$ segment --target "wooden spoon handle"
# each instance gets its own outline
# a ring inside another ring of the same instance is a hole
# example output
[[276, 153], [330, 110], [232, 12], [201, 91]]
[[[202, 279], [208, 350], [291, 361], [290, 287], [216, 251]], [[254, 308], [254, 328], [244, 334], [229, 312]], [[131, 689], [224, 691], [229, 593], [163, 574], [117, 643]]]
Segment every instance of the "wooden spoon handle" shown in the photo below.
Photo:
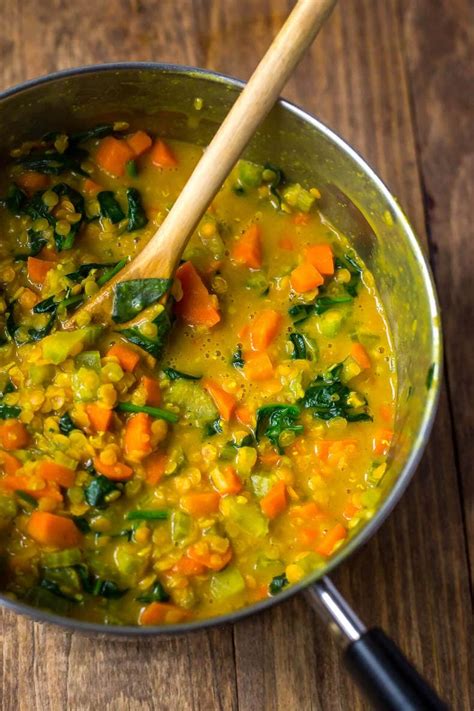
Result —
[[89, 302], [82, 308], [90, 312], [110, 296], [111, 290], [116, 283], [133, 278], [164, 277], [172, 276], [187, 243], [202, 216], [259, 125], [273, 106], [288, 78], [311, 43], [336, 4], [337, 0], [299, 0], [204, 153], [163, 223], [141, 252]]

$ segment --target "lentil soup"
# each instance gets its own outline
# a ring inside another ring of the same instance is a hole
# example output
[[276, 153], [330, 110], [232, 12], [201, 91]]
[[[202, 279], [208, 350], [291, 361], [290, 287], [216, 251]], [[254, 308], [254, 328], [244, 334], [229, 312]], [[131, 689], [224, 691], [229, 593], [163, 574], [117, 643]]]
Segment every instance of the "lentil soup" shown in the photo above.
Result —
[[115, 290], [112, 311], [114, 326], [106, 329], [81, 312], [74, 330], [64, 331], [61, 324], [139, 251], [161, 223], [200, 156], [202, 148], [177, 141], [166, 141], [118, 122], [73, 135], [55, 133], [19, 146], [1, 175], [0, 334], [0, 578], [3, 591], [30, 604], [84, 620], [114, 624], [164, 624], [219, 615], [274, 595], [320, 567], [375, 511], [382, 492], [394, 418], [396, 384], [394, 357], [383, 309], [371, 275], [343, 235], [323, 218], [324, 197], [316, 187], [290, 182], [279, 167], [240, 161], [211, 205], [187, 247], [174, 281], [152, 279], [123, 282]]

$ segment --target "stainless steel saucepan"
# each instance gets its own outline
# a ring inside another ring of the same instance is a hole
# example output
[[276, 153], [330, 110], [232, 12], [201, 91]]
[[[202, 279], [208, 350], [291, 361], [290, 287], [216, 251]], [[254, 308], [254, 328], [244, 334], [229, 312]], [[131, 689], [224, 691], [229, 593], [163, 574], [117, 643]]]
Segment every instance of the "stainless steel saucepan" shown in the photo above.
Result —
[[[370, 538], [395, 506], [413, 475], [428, 439], [438, 400], [441, 360], [441, 333], [439, 309], [431, 274], [413, 230], [387, 188], [356, 152], [325, 126], [295, 106], [280, 100], [247, 148], [245, 157], [263, 163], [270, 159], [282, 167], [291, 178], [322, 189], [324, 215], [350, 239], [374, 276], [390, 325], [397, 358], [398, 393], [395, 437], [384, 482], [384, 494], [376, 516], [356, 529], [350, 541], [321, 569], [275, 597], [223, 616], [185, 624], [157, 627], [108, 626], [77, 621], [34, 608], [0, 594], [0, 603], [14, 612], [26, 614], [37, 621], [55, 623], [82, 633], [123, 637], [182, 634], [213, 625], [232, 622], [265, 609], [303, 591], [312, 605], [322, 614], [343, 645], [345, 662], [374, 705], [384, 710], [435, 709], [447, 708], [380, 629], [367, 630], [326, 576]], [[242, 88], [241, 81], [195, 68], [156, 64], [130, 63], [88, 67], [58, 73], [20, 85], [0, 95], [0, 154], [4, 154], [15, 144], [55, 129], [76, 130], [109, 119], [124, 119], [169, 137], [207, 144]], [[199, 97], [203, 108], [196, 110], [194, 100]], [[431, 388], [426, 387], [428, 373], [432, 374]]]

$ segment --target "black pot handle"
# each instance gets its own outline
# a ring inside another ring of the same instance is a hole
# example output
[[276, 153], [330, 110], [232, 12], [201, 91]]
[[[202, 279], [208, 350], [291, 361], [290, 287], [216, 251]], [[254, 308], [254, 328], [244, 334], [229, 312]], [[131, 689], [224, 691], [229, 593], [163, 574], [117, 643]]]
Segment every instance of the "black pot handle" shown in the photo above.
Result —
[[344, 662], [360, 689], [374, 708], [383, 711], [447, 711], [449, 707], [423, 678], [395, 644], [380, 628], [367, 629], [327, 577], [322, 579], [307, 589], [306, 596], [311, 605], [329, 625], [344, 647]]

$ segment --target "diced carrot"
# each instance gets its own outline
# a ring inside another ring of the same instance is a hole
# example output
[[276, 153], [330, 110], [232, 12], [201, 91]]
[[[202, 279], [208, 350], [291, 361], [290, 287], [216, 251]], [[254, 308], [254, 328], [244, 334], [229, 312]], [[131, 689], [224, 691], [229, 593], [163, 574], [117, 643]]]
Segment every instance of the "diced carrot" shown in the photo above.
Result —
[[73, 487], [75, 480], [75, 472], [70, 468], [50, 460], [41, 460], [36, 467], [36, 473], [40, 478], [50, 482], [53, 482], [65, 488]]
[[15, 475], [17, 471], [22, 467], [21, 463], [16, 457], [12, 455], [7, 452], [0, 450], [0, 466], [7, 475]]
[[387, 403], [383, 403], [380, 407], [379, 409], [380, 415], [383, 420], [388, 423], [391, 423], [393, 419], [394, 413], [394, 409], [392, 404]]
[[210, 477], [213, 485], [221, 495], [232, 494], [236, 494], [240, 492], [243, 486], [242, 482], [235, 470], [230, 464], [221, 468], [216, 467], [211, 472]]
[[367, 369], [371, 367], [371, 361], [369, 356], [366, 350], [363, 345], [357, 342], [354, 342], [351, 348], [351, 355], [362, 369]]
[[164, 475], [167, 461], [167, 455], [162, 453], [157, 452], [150, 455], [146, 460], [144, 464], [146, 473], [146, 477], [147, 483], [154, 486], [159, 482]]
[[103, 463], [99, 457], [94, 457], [94, 466], [97, 471], [104, 476], [112, 480], [119, 481], [127, 481], [133, 476], [133, 469], [124, 463], [118, 462], [112, 465]]
[[244, 371], [247, 378], [252, 381], [261, 381], [270, 379], [273, 375], [273, 365], [267, 353], [256, 353], [254, 354], [248, 354], [245, 360]]
[[246, 230], [234, 245], [232, 251], [232, 256], [235, 261], [244, 264], [253, 269], [261, 269], [262, 263], [261, 228], [253, 222]]
[[334, 260], [332, 248], [329, 244], [318, 244], [316, 245], [312, 245], [305, 248], [304, 253], [306, 261], [313, 265], [321, 275], [332, 275], [334, 272]]
[[140, 356], [138, 352], [132, 348], [122, 343], [115, 343], [107, 352], [107, 356], [113, 356], [117, 358], [121, 367], [128, 372], [133, 372], [140, 360]]
[[394, 435], [393, 431], [389, 429], [380, 429], [377, 433], [373, 440], [373, 453], [376, 455], [382, 456], [386, 455], [390, 447], [390, 445]]
[[189, 261], [181, 265], [176, 272], [176, 276], [179, 280], [183, 291], [183, 295], [180, 301], [175, 304], [175, 313], [190, 325], [205, 326], [211, 327], [220, 322], [220, 316], [217, 305], [217, 300], [215, 296], [210, 295], [200, 276], [192, 263]]
[[320, 528], [312, 528], [308, 526], [304, 527], [300, 527], [297, 531], [297, 538], [300, 544], [306, 547], [313, 544], [320, 532]]
[[220, 495], [214, 492], [204, 492], [200, 493], [190, 493], [182, 496], [180, 500], [181, 509], [193, 516], [204, 516], [217, 511], [219, 507]]
[[308, 502], [308, 503], [295, 506], [290, 509], [289, 514], [290, 518], [295, 519], [312, 520], [316, 518], [321, 515], [321, 511], [315, 502]]
[[294, 216], [292, 220], [295, 225], [306, 225], [310, 222], [311, 216], [307, 213], [299, 212], [294, 215]]
[[178, 161], [172, 149], [161, 139], [157, 139], [153, 145], [150, 154], [151, 161], [154, 166], [165, 168], [171, 168], [177, 166]]
[[10, 491], [24, 491], [36, 499], [47, 497], [59, 503], [63, 501], [63, 497], [58, 488], [55, 484], [49, 484], [41, 488], [35, 488], [37, 483], [32, 478], [25, 475], [12, 474], [0, 479], [0, 487], [1, 487]]
[[33, 257], [28, 257], [27, 262], [27, 271], [29, 280], [37, 286], [42, 286], [48, 273], [55, 265], [53, 262], [40, 259]]
[[83, 183], [83, 190], [87, 195], [91, 196], [96, 194], [103, 189], [101, 185], [89, 178], [86, 178]]
[[7, 450], [14, 450], [23, 448], [29, 443], [29, 436], [24, 424], [14, 419], [8, 419], [0, 423], [0, 443], [3, 448]]
[[330, 446], [332, 442], [328, 440], [319, 440], [321, 441], [316, 441], [314, 447], [316, 456], [324, 462], [327, 462], [329, 451]]
[[268, 518], [273, 519], [285, 510], [287, 503], [286, 485], [281, 479], [275, 483], [268, 493], [260, 500], [260, 505], [263, 512]]
[[323, 284], [324, 280], [321, 274], [313, 265], [308, 262], [303, 262], [291, 272], [290, 281], [292, 288], [299, 293], [303, 293], [310, 291]]
[[250, 343], [253, 350], [258, 351], [264, 351], [272, 342], [278, 333], [281, 323], [281, 314], [272, 309], [266, 309], [259, 312], [250, 324], [249, 331]]
[[189, 617], [189, 612], [172, 604], [168, 603], [153, 602], [141, 611], [139, 618], [139, 624], [147, 626], [158, 625], [164, 623], [169, 624], [178, 623]]
[[137, 413], [129, 417], [125, 426], [124, 439], [124, 449], [127, 456], [133, 459], [138, 460], [142, 459], [152, 452], [151, 438], [152, 434], [151, 426], [152, 422], [151, 416], [145, 413]]
[[146, 152], [152, 145], [152, 139], [145, 131], [139, 130], [134, 133], [128, 136], [126, 140], [129, 146], [132, 150], [136, 158]]
[[19, 297], [18, 300], [21, 306], [27, 310], [31, 310], [39, 301], [39, 297], [32, 290], [28, 288], [24, 288]]
[[356, 505], [350, 501], [349, 500], [345, 507], [342, 514], [345, 519], [347, 520], [351, 520], [357, 513], [359, 511], [361, 507]]
[[47, 188], [50, 183], [50, 179], [48, 175], [32, 171], [28, 171], [21, 174], [16, 180], [17, 185], [28, 192], [33, 192]]
[[161, 401], [161, 393], [159, 384], [157, 380], [153, 378], [146, 376], [142, 376], [141, 382], [144, 388], [146, 395], [146, 404], [153, 406], [159, 406]]
[[244, 326], [240, 329], [238, 333], [238, 337], [241, 341], [245, 341], [248, 339], [250, 330], [250, 325], [248, 324], [244, 324]]
[[86, 405], [85, 409], [93, 429], [97, 432], [105, 432], [109, 430], [111, 426], [113, 418], [113, 411], [97, 403], [91, 403]]
[[126, 141], [117, 139], [112, 136], [107, 136], [100, 141], [95, 157], [95, 163], [104, 171], [115, 177], [120, 177], [124, 175], [127, 162], [134, 157], [134, 153]]
[[206, 570], [205, 566], [201, 563], [195, 560], [193, 560], [186, 555], [180, 558], [175, 564], [172, 569], [173, 572], [187, 577], [190, 576], [199, 575], [203, 574]]
[[337, 543], [347, 537], [347, 530], [338, 522], [332, 529], [327, 532], [323, 539], [315, 549], [318, 554], [327, 557], [331, 555]]
[[208, 543], [205, 541], [199, 541], [188, 548], [186, 553], [187, 557], [194, 561], [211, 570], [218, 571], [225, 567], [229, 563], [232, 558], [232, 550], [229, 546], [225, 552], [219, 553], [210, 550]]
[[235, 415], [237, 419], [241, 424], [249, 426], [253, 424], [254, 419], [252, 413], [248, 407], [243, 404], [235, 409]]
[[280, 462], [281, 456], [274, 452], [267, 452], [265, 453], [259, 454], [258, 460], [265, 466], [270, 467], [276, 466]]
[[278, 244], [279, 248], [289, 251], [293, 251], [295, 247], [294, 242], [291, 237], [283, 237], [279, 240]]
[[28, 535], [40, 544], [61, 548], [68, 548], [78, 546], [82, 541], [82, 534], [71, 519], [44, 511], [34, 511], [30, 517], [27, 526], [27, 531]]
[[226, 391], [214, 380], [210, 378], [204, 378], [202, 382], [203, 387], [207, 390], [219, 412], [220, 416], [226, 421], [230, 420], [233, 414], [237, 404], [237, 400], [234, 395]]

